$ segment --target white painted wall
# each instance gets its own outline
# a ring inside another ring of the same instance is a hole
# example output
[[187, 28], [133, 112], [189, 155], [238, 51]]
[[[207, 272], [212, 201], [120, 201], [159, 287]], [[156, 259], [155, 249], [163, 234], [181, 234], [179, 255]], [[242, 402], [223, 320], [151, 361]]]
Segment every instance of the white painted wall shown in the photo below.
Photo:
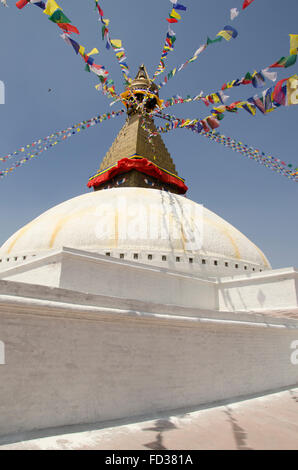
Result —
[[[298, 383], [298, 366], [291, 363], [291, 344], [298, 339], [298, 320], [272, 318], [259, 315], [210, 313], [184, 308], [151, 305], [143, 303], [143, 311], [131, 302], [131, 308], [127, 308], [128, 302], [121, 299], [114, 299], [114, 307], [89, 306], [91, 302], [98, 304], [94, 296], [90, 298], [73, 291], [74, 302], [70, 303], [71, 292], [35, 286], [35, 294], [30, 297], [28, 288], [33, 290], [33, 286], [0, 284], [0, 336], [6, 347], [6, 365], [0, 365], [0, 435], [71, 424], [96, 422], [140, 415], [150, 416], [156, 412], [191, 406], [258, 393]], [[16, 295], [4, 295], [5, 287], [8, 292], [15, 288]], [[51, 300], [39, 300], [38, 296], [51, 296]]]
[[224, 311], [241, 311], [286, 309], [298, 307], [298, 272], [293, 268], [270, 270], [252, 274], [232, 277], [210, 278], [201, 278], [190, 274], [182, 273], [155, 266], [150, 266], [136, 262], [113, 258], [89, 252], [66, 248], [50, 254], [34, 258], [22, 264], [1, 272], [0, 279], [29, 283], [53, 287], [59, 287], [76, 291], [150, 302]]
[[134, 262], [116, 259], [83, 251], [65, 248], [61, 251], [23, 264], [1, 273], [1, 278], [14, 281], [31, 283], [48, 286], [59, 287], [76, 291], [133, 299], [144, 301], [192, 307], [200, 307], [208, 309], [217, 309], [217, 287], [214, 281], [198, 278], [188, 274], [184, 274], [157, 267], [153, 267]]
[[298, 272], [293, 268], [282, 269], [274, 270], [252, 276], [231, 278], [220, 278], [218, 288], [219, 310], [239, 311], [298, 308]]
[[76, 291], [157, 303], [224, 311], [241, 311], [286, 309], [298, 307], [298, 272], [293, 268], [273, 270], [233, 277], [211, 278], [201, 278], [194, 275], [169, 270], [165, 268], [146, 265], [136, 262], [113, 258], [89, 252], [67, 248], [63, 248], [51, 254], [38, 257], [0, 273], [0, 279], [64, 288]]

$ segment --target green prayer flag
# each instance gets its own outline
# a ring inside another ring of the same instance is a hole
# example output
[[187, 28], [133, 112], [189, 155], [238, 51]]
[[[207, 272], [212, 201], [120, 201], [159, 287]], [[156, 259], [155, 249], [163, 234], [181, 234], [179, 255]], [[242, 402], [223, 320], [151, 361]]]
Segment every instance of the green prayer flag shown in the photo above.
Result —
[[297, 55], [291, 55], [285, 58], [286, 59], [285, 64], [285, 68], [289, 67], [295, 64], [297, 59]]
[[53, 21], [55, 23], [66, 23], [68, 24], [72, 22], [66, 17], [62, 10], [58, 9], [49, 17], [49, 20]]
[[222, 41], [223, 38], [221, 36], [217, 38], [213, 40], [211, 40], [208, 36], [207, 39], [207, 45], [208, 45]]

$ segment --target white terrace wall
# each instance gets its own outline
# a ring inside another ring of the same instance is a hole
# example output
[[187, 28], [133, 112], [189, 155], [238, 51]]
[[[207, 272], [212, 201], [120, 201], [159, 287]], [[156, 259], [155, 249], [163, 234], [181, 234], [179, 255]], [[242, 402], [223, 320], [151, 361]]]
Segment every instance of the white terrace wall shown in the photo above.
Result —
[[279, 269], [242, 277], [228, 278], [220, 278], [218, 284], [218, 295], [219, 309], [223, 311], [238, 311], [261, 310], [272, 310], [293, 309], [298, 307], [298, 272], [293, 268], [288, 268], [284, 269]]
[[218, 308], [217, 287], [214, 280], [202, 279], [193, 275], [180, 273], [159, 267], [150, 266], [130, 261], [116, 259], [109, 257], [79, 250], [63, 248], [63, 250], [29, 261], [0, 273], [0, 279], [9, 280], [62, 288], [82, 292], [133, 299], [143, 301], [191, 307], [199, 307], [211, 310]]
[[161, 411], [195, 407], [201, 404], [258, 393], [298, 384], [298, 366], [291, 362], [293, 342], [298, 340], [298, 321], [290, 320], [267, 319], [265, 324], [264, 316], [241, 314], [221, 314], [217, 312], [215, 316], [187, 310], [166, 306], [162, 306], [163, 313], [150, 309], [150, 304], [142, 311], [132, 305], [130, 309], [123, 309], [123, 299], [114, 299], [114, 307], [86, 306], [85, 293], [82, 297], [83, 306], [79, 304], [79, 294], [74, 291], [75, 303], [69, 303], [69, 294], [66, 301], [56, 288], [48, 301], [38, 299], [38, 290], [46, 288], [35, 286], [35, 298], [30, 298], [25, 284], [22, 298], [22, 287], [19, 283], [18, 296], [0, 294], [0, 340], [5, 344], [5, 365], [0, 365], [0, 435], [5, 436], [26, 431], [82, 423], [92, 423], [121, 418], [130, 418], [141, 415], [151, 416]]

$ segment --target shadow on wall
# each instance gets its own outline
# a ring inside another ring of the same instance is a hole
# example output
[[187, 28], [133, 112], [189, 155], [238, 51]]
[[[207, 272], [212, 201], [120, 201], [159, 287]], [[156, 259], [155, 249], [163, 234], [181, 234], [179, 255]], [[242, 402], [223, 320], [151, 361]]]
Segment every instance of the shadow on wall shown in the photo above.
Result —
[[[259, 288], [255, 300], [257, 302], [252, 301], [252, 305], [248, 306], [243, 297], [241, 293], [241, 288], [237, 288], [236, 290], [239, 299], [232, 299], [231, 295], [228, 288], [226, 289], [222, 289], [221, 293], [224, 305], [225, 308], [232, 311], [244, 310], [247, 311], [254, 309], [260, 308], [264, 308], [266, 297], [262, 289]], [[235, 291], [235, 289], [233, 289], [233, 294]]]

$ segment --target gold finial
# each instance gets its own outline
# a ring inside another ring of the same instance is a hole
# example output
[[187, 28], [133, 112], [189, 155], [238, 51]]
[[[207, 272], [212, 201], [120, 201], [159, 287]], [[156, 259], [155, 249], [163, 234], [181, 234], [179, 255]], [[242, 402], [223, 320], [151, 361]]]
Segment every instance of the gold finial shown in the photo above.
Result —
[[150, 79], [144, 63], [139, 68], [138, 72], [135, 79], [131, 81], [125, 92], [120, 95], [123, 100], [123, 102], [127, 108], [128, 115], [134, 114], [143, 110], [149, 113], [153, 111], [157, 106], [161, 106], [162, 102], [159, 98], [158, 89], [157, 85]]

